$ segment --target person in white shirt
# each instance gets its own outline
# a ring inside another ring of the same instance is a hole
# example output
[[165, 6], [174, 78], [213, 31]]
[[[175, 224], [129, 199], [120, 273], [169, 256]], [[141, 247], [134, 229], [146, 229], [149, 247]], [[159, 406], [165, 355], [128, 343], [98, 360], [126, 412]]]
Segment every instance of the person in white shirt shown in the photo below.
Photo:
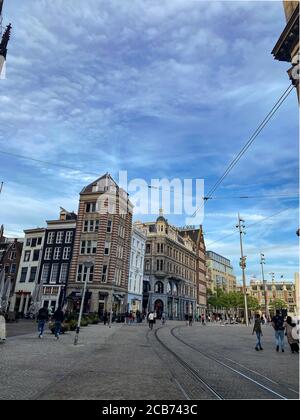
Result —
[[152, 311], [148, 314], [148, 319], [149, 327], [152, 331], [153, 328], [154, 320], [155, 319], [154, 314]]

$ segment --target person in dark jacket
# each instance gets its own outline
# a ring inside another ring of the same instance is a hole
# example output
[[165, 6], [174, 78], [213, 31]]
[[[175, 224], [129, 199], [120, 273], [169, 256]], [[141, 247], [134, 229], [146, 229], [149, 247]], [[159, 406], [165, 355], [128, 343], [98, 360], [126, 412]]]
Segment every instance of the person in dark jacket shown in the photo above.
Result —
[[59, 339], [59, 337], [61, 329], [62, 322], [64, 321], [64, 314], [60, 307], [58, 307], [58, 309], [54, 312], [53, 317], [53, 319], [55, 323], [55, 332], [54, 332], [56, 340], [57, 339]]
[[39, 311], [37, 316], [38, 326], [39, 338], [43, 338], [43, 336], [45, 324], [48, 320], [49, 316], [48, 314], [48, 310], [46, 308], [42, 307]]
[[277, 315], [272, 318], [272, 325], [274, 329], [275, 333], [276, 346], [276, 350], [278, 353], [280, 346], [283, 353], [284, 351], [284, 328], [285, 330], [284, 323], [284, 318], [282, 314], [282, 311], [278, 310], [276, 310], [276, 314]]
[[262, 332], [261, 325], [261, 318], [259, 314], [257, 314], [255, 318], [255, 322], [254, 324], [252, 336], [255, 332], [257, 337], [257, 342], [255, 348], [256, 351], [263, 350], [261, 343]]

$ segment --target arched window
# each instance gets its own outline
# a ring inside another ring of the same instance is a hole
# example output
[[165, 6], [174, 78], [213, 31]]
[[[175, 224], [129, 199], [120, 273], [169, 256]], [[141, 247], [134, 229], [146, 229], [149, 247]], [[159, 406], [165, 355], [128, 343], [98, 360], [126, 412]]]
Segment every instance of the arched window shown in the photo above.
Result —
[[173, 289], [173, 295], [177, 296], [178, 294], [178, 288], [176, 284], [174, 282]]
[[170, 294], [171, 294], [172, 290], [172, 286], [171, 282], [168, 282], [167, 287], [167, 293]]
[[155, 293], [158, 293], [163, 294], [164, 292], [164, 287], [162, 282], [159, 281], [155, 283], [155, 287], [154, 289]]

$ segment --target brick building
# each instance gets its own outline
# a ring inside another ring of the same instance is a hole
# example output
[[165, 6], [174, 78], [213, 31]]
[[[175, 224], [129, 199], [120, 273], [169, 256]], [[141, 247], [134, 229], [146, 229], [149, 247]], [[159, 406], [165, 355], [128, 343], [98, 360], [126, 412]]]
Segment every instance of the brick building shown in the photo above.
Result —
[[[107, 173], [84, 188], [80, 194], [77, 224], [67, 295], [69, 310], [79, 310], [81, 295], [84, 281], [89, 275], [84, 309], [85, 312], [98, 312], [101, 316], [104, 311], [110, 311], [111, 304], [115, 313], [125, 312], [127, 301], [130, 251], [131, 245], [132, 217], [133, 207], [126, 192], [118, 186], [111, 176]], [[85, 262], [93, 263], [91, 268], [86, 267]]]

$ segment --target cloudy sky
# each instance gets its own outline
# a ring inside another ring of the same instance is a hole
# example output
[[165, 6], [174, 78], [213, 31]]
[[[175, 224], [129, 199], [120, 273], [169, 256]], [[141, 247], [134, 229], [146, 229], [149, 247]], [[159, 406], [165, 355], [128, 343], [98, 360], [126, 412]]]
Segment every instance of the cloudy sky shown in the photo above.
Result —
[[[60, 205], [71, 210], [77, 210], [78, 194], [82, 187], [103, 173], [109, 172], [117, 179], [119, 170], [127, 170], [129, 179], [142, 178], [149, 184], [152, 178], [204, 179], [206, 193], [215, 182], [289, 84], [286, 72], [288, 65], [274, 60], [271, 51], [285, 25], [282, 2], [245, 1], [137, 0], [5, 0], [4, 23], [13, 22], [13, 31], [7, 59], [6, 80], [0, 80], [0, 151], [21, 155], [62, 165], [57, 167], [0, 153], [0, 181], [5, 181], [0, 201], [0, 222], [5, 224], [7, 236], [21, 235], [24, 228], [43, 226], [46, 220], [57, 217]], [[298, 190], [298, 122], [296, 93], [293, 92], [215, 194], [219, 199], [211, 200], [205, 207], [204, 229], [207, 248], [232, 259], [236, 273], [240, 279], [238, 235], [235, 228], [238, 210], [246, 221], [245, 252], [248, 258], [247, 276], [260, 275], [259, 252], [265, 252], [267, 262], [266, 272], [276, 272], [276, 279], [292, 279], [298, 265], [298, 242], [295, 233], [298, 223], [298, 200], [290, 198], [259, 197], [263, 195], [295, 195]], [[185, 216], [167, 215], [171, 223], [185, 225]], [[230, 198], [247, 194], [258, 198], [245, 200]], [[286, 210], [267, 220], [262, 220], [286, 208]], [[138, 219], [153, 219], [136, 215]]]

